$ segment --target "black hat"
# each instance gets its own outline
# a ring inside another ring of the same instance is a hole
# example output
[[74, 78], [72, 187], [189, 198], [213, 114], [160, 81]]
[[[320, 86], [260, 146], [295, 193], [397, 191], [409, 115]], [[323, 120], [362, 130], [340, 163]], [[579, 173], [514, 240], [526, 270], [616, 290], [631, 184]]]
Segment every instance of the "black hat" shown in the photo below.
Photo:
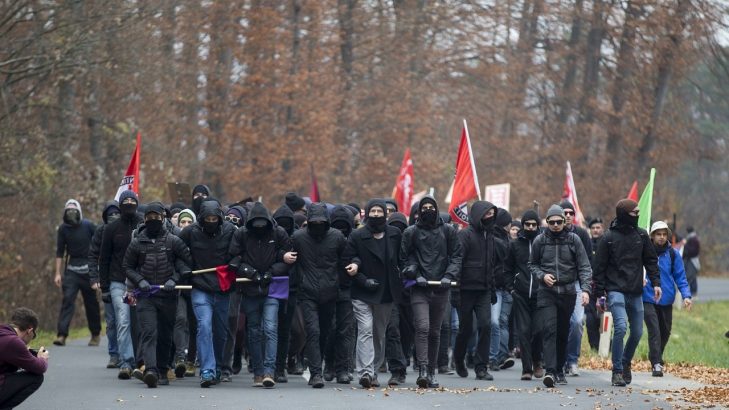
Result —
[[496, 216], [495, 223], [496, 225], [501, 227], [505, 227], [511, 223], [512, 219], [513, 219], [511, 215], [506, 209], [502, 208], [498, 208], [497, 214]]
[[589, 222], [587, 226], [591, 228], [593, 225], [598, 224], [602, 224], [604, 223], [603, 219], [599, 217], [594, 217], [596, 218], [592, 218]]
[[146, 208], [144, 212], [145, 215], [151, 213], [156, 213], [163, 216], [166, 214], [166, 210], [164, 205], [160, 202], [156, 201], [146, 204]]
[[294, 212], [298, 211], [305, 207], [306, 203], [303, 198], [302, 198], [293, 192], [288, 192], [285, 197], [285, 204]]

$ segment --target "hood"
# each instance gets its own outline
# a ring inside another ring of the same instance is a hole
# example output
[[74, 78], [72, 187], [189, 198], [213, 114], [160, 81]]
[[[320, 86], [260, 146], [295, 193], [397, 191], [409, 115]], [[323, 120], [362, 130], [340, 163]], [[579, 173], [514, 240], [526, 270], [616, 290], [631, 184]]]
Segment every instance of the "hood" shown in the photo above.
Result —
[[224, 216], [219, 204], [217, 201], [206, 200], [201, 204], [200, 208], [200, 212], [197, 217], [198, 221], [204, 221], [205, 217], [213, 215], [218, 216], [221, 224]]
[[117, 211], [115, 212], [120, 212], [119, 205], [117, 201], [113, 200], [112, 201], [108, 201], [105, 205], [102, 211], [102, 219], [105, 225], [106, 224], [108, 223], [108, 214], [110, 210], [114, 209]]
[[371, 209], [372, 208], [376, 206], [380, 207], [384, 212], [385, 216], [387, 212], [386, 200], [382, 199], [372, 199], [367, 202], [367, 203], [365, 207], [364, 214], [364, 220], [366, 221], [368, 217], [369, 213]]
[[408, 222], [407, 217], [403, 214], [399, 212], [395, 212], [390, 215], [390, 216], [388, 220], [388, 224], [393, 224], [391, 223], [397, 222], [401, 223], [405, 226], [407, 227], [408, 226]]
[[212, 196], [210, 188], [206, 185], [202, 184], [198, 184], [193, 188], [191, 196], [199, 192], [205, 193], [208, 197]]
[[412, 204], [408, 220], [408, 225], [413, 225], [416, 223], [415, 214], [416, 216], [419, 212], [419, 205], [420, 203], [421, 202], [417, 201]]
[[241, 218], [242, 223], [241, 224], [242, 227], [247, 222], [248, 216], [248, 210], [245, 208], [239, 205], [233, 205], [226, 211], [226, 215], [230, 214], [232, 213]]
[[178, 218], [178, 225], [179, 223], [179, 219], [180, 219], [184, 216], [189, 216], [192, 220], [193, 224], [197, 222], [197, 219], [195, 213], [190, 209], [184, 209], [179, 213]]
[[437, 202], [433, 196], [427, 195], [426, 194], [418, 203], [418, 205], [417, 210], [419, 214], [422, 213], [422, 209], [423, 205], [427, 203], [431, 203], [435, 208], [436, 212], [440, 213], [439, 208]]
[[346, 207], [342, 205], [338, 205], [333, 208], [330, 217], [330, 223], [333, 224], [338, 221], [342, 221], [346, 222], [351, 230], [354, 228], [354, 217], [350, 210]]
[[74, 199], [70, 199], [65, 203], [64, 208], [64, 214], [65, 216], [65, 211], [69, 209], [74, 209], [78, 210], [79, 214], [80, 220], [83, 220], [83, 215], [80, 203]]
[[273, 219], [277, 220], [280, 218], [288, 218], [292, 220], [293, 222], [294, 218], [294, 213], [287, 205], [283, 205], [276, 210], [273, 215]]
[[502, 208], [498, 208], [498, 212], [496, 214], [496, 226], [503, 227], [501, 228], [508, 226], [512, 221], [512, 216], [506, 209]]
[[329, 225], [331, 223], [326, 204], [322, 203], [313, 203], [308, 206], [307, 213], [307, 223], [316, 222], [325, 222]]
[[263, 219], [267, 221], [269, 229], [276, 225], [273, 218], [267, 208], [260, 202], [255, 202], [248, 215], [245, 225], [247, 229], [252, 229], [252, 225], [253, 221], [259, 219]]
[[491, 203], [487, 201], [475, 201], [471, 206], [469, 213], [469, 224], [479, 231], [482, 231], [483, 229], [481, 221], [484, 216], [490, 209], [494, 209], [495, 217], [498, 216], [497, 207]]

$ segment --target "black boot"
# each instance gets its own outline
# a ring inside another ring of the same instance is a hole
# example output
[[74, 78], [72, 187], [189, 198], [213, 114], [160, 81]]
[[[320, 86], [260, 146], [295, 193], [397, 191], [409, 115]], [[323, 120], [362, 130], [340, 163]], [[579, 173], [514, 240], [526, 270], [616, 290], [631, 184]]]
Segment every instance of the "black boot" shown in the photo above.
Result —
[[419, 370], [419, 375], [416, 381], [417, 386], [420, 388], [427, 388], [428, 386], [428, 381], [426, 369], [426, 364], [422, 364], [418, 366]]
[[432, 366], [428, 366], [427, 369], [427, 378], [428, 388], [436, 388], [440, 387], [435, 375], [435, 368]]

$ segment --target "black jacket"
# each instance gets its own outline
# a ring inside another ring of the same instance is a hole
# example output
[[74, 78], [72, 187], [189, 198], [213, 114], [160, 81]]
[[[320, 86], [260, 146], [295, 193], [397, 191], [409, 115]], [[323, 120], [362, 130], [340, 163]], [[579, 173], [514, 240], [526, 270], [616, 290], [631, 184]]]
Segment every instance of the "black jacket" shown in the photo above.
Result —
[[108, 221], [108, 211], [113, 207], [115, 207], [118, 213], [118, 201], [110, 201], [106, 203], [102, 213], [103, 224], [98, 225], [91, 240], [88, 254], [89, 278], [91, 283], [99, 283], [99, 271], [98, 269], [100, 252], [104, 229]]
[[164, 285], [167, 280], [171, 279], [176, 283], [180, 282], [181, 273], [190, 271], [191, 258], [189, 249], [180, 238], [165, 229], [155, 238], [149, 238], [144, 225], [140, 225], [138, 234], [131, 242], [126, 251], [123, 266], [127, 277], [134, 285], [138, 285], [141, 280], [146, 280], [152, 285]]
[[67, 266], [82, 267], [87, 267], [84, 269], [78, 269], [77, 272], [82, 273], [88, 273], [88, 254], [91, 241], [97, 227], [90, 221], [86, 219], [82, 219], [79, 224], [75, 226], [64, 223], [58, 226], [57, 233], [57, 243], [56, 258], [62, 258], [67, 257], [66, 262]]
[[592, 241], [589, 232], [585, 229], [576, 225], [572, 225], [570, 231], [576, 234], [580, 239], [592, 264], [593, 252], [592, 245]]
[[[238, 229], [234, 234], [230, 244], [229, 253], [233, 258], [240, 257], [240, 264], [235, 276], [253, 279], [269, 271], [273, 276], [288, 276], [290, 265], [283, 262], [283, 255], [291, 250], [291, 241], [283, 228], [277, 226], [268, 211], [262, 203], [256, 202], [248, 215], [245, 227]], [[239, 288], [247, 296], [268, 296], [269, 285], [262, 286], [260, 282], [240, 284]], [[252, 233], [251, 228], [252, 223], [259, 218], [267, 221], [267, 231], [264, 236], [258, 237]]]
[[477, 201], [472, 205], [469, 215], [469, 226], [458, 232], [458, 237], [463, 249], [463, 256], [459, 282], [459, 290], [477, 290], [482, 291], [495, 289], [495, 282], [497, 274], [497, 270], [502, 271], [504, 254], [496, 249], [502, 241], [483, 228], [481, 221], [483, 217], [489, 209], [494, 209], [496, 215], [497, 207], [486, 201]]
[[[536, 237], [533, 243], [531, 255], [528, 265], [531, 273], [539, 279], [540, 288], [560, 294], [576, 294], [574, 282], [579, 280], [581, 291], [591, 293], [591, 269], [588, 257], [580, 239], [576, 234], [564, 230], [556, 234], [548, 230]], [[547, 273], [554, 275], [556, 282], [552, 287], [548, 287], [542, 280]]]
[[122, 265], [126, 251], [132, 239], [132, 233], [143, 220], [139, 214], [136, 214], [131, 217], [124, 216], [110, 223], [104, 228], [102, 238], [99, 259], [99, 279], [102, 292], [109, 292], [110, 282], [120, 282], [124, 283], [126, 280], [126, 273], [123, 268]]
[[[371, 304], [378, 304], [389, 301], [400, 303], [402, 296], [403, 287], [400, 272], [399, 252], [402, 236], [400, 230], [393, 226], [387, 226], [384, 237], [378, 241], [385, 241], [385, 253], [383, 254], [380, 247], [369, 228], [365, 226], [352, 232], [348, 240], [346, 249], [344, 253], [344, 266], [353, 263], [358, 264], [358, 272], [354, 277], [354, 283], [351, 289], [352, 298]], [[367, 290], [364, 285], [366, 280], [371, 278], [377, 280], [381, 285], [374, 291]], [[385, 293], [386, 289], [389, 293], [389, 298]]]
[[[329, 228], [323, 238], [318, 239], [312, 236], [307, 229], [301, 229], [295, 232], [292, 238], [293, 250], [298, 253], [296, 265], [297, 272], [301, 275], [301, 283], [299, 293], [301, 299], [313, 300], [319, 303], [325, 303], [334, 300], [338, 294], [338, 274], [343, 267], [341, 258], [347, 241], [339, 230]], [[311, 204], [308, 210], [307, 217], [308, 224], [314, 221], [321, 221], [330, 224], [329, 218], [325, 204]]]
[[[457, 280], [461, 270], [462, 258], [462, 247], [457, 235], [456, 228], [449, 224], [445, 224], [438, 217], [435, 227], [428, 227], [420, 221], [414, 225], [407, 228], [403, 233], [400, 256], [405, 262], [405, 266], [414, 266], [417, 270], [419, 276], [423, 276], [426, 280], [439, 281], [445, 276], [453, 281]], [[422, 215], [422, 206], [427, 197], [419, 202], [418, 214]], [[436, 202], [430, 197], [431, 203]]]
[[[349, 235], [354, 232], [354, 216], [349, 209], [342, 205], [337, 205], [331, 210], [330, 217], [330, 222], [333, 226], [337, 222], [342, 222], [347, 223]], [[339, 293], [338, 300], [351, 300], [351, 295], [350, 290], [352, 286], [352, 277], [349, 276], [344, 269], [341, 269], [339, 273]], [[348, 239], [348, 234], [341, 232], [345, 235], [345, 240]]]
[[643, 291], [643, 269], [644, 267], [648, 278], [654, 287], [660, 287], [660, 274], [658, 268], [658, 259], [653, 245], [647, 232], [643, 229], [621, 224], [614, 220], [609, 229], [603, 236], [599, 242], [595, 260], [595, 290], [598, 297], [602, 296], [609, 291], [616, 291], [639, 296]]
[[540, 280], [535, 274], [530, 271], [528, 264], [533, 244], [525, 235], [523, 228], [519, 233], [517, 239], [509, 243], [507, 257], [504, 267], [505, 287], [507, 291], [514, 291], [525, 298], [536, 298]]
[[[235, 226], [229, 222], [223, 220], [223, 214], [216, 201], [204, 201], [201, 206], [200, 214], [196, 223], [188, 226], [181, 231], [180, 237], [190, 250], [192, 261], [191, 270], [198, 270], [212, 268], [223, 265], [227, 265], [231, 258], [229, 251], [231, 241], [236, 230]], [[216, 272], [196, 274], [188, 278], [194, 288], [207, 292], [221, 292]], [[205, 217], [210, 215], [217, 215], [220, 222], [216, 231], [212, 235], [205, 232], [202, 225]]]

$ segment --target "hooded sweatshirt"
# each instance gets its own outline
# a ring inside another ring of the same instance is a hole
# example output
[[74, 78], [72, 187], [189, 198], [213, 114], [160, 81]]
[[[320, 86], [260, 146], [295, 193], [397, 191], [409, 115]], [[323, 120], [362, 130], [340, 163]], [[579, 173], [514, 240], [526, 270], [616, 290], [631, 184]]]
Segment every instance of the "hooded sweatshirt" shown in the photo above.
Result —
[[90, 281], [93, 283], [98, 283], [99, 281], [98, 263], [99, 263], [100, 250], [104, 229], [109, 222], [108, 217], [111, 211], [120, 212], [117, 201], [107, 201], [102, 212], [102, 219], [104, 223], [98, 226], [95, 231], [90, 244], [88, 256], [88, 260]]
[[457, 233], [463, 248], [463, 258], [460, 279], [460, 290], [475, 290], [482, 291], [494, 289], [496, 278], [503, 266], [503, 256], [496, 251], [497, 242], [500, 242], [487, 227], [483, 226], [482, 219], [491, 208], [495, 211], [493, 220], [496, 220], [497, 208], [492, 203], [485, 201], [476, 201], [471, 207], [469, 214], [469, 226]]
[[57, 239], [56, 258], [62, 258], [67, 255], [68, 257], [66, 269], [82, 274], [89, 274], [88, 257], [91, 240], [97, 227], [91, 222], [84, 219], [80, 204], [75, 200], [71, 199], [66, 202], [64, 209], [64, 221], [68, 210], [73, 209], [78, 210], [79, 216], [78, 224], [74, 223], [63, 222], [57, 229]]
[[[106, 225], [103, 232], [99, 260], [99, 279], [102, 292], [109, 292], [110, 281], [125, 283], [126, 279], [126, 273], [122, 267], [123, 259], [132, 237], [133, 232], [143, 220], [142, 216], [138, 212], [127, 214], [122, 213], [120, 218]], [[121, 204], [127, 198], [131, 198], [138, 202], [138, 199], [135, 193], [131, 191], [123, 191], [120, 197]], [[120, 209], [125, 205], [120, 204]]]
[[[522, 227], [517, 236], [516, 240], [510, 242], [506, 261], [504, 265], [505, 286], [508, 291], [514, 290], [527, 299], [536, 298], [539, 285], [539, 279], [529, 269], [528, 264], [532, 248], [532, 244], [537, 235], [539, 235], [539, 231], [534, 231], [533, 234], [528, 234]], [[533, 220], [539, 223], [539, 218], [535, 211], [529, 210], [524, 213], [521, 220], [522, 224], [524, 222]]]
[[293, 211], [286, 205], [283, 205], [276, 210], [273, 215], [273, 219], [276, 221], [277, 225], [283, 228], [289, 236], [292, 236], [296, 228]]
[[[349, 209], [349, 208], [343, 205], [336, 205], [332, 210], [330, 218], [333, 229], [339, 229], [333, 227], [337, 226], [339, 227], [344, 226], [344, 230], [340, 230], [345, 237], [345, 239], [348, 239], [354, 230], [354, 216]], [[351, 299], [349, 291], [351, 287], [352, 279], [342, 268], [339, 273], [339, 286], [340, 290], [338, 300], [349, 300]]]

